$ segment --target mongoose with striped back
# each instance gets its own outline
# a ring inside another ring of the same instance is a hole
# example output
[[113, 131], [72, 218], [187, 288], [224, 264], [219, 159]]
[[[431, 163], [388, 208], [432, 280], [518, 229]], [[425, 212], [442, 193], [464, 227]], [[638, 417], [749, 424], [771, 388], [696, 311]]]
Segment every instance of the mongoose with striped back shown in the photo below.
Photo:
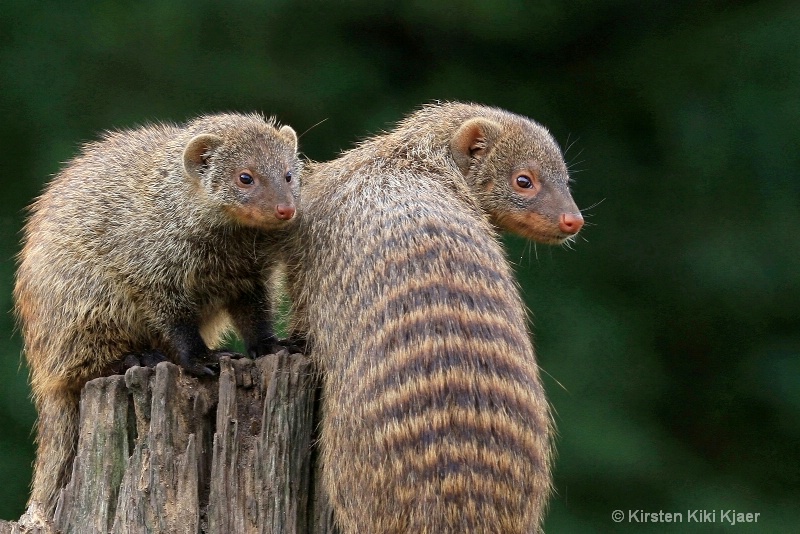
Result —
[[196, 376], [213, 373], [206, 365], [221, 354], [214, 349], [231, 326], [239, 333], [249, 356], [272, 353], [278, 345], [271, 325], [269, 276], [276, 263], [277, 236], [295, 216], [301, 166], [296, 154], [297, 137], [293, 129], [256, 114], [227, 113], [201, 116], [181, 126], [162, 124], [108, 133], [100, 140], [85, 145], [79, 155], [65, 165], [31, 206], [19, 259], [14, 295], [38, 414], [37, 449], [30, 501], [52, 518], [60, 489], [68, 479], [77, 438], [78, 397], [87, 380], [118, 371], [125, 355], [142, 355], [150, 362], [168, 358]]
[[461, 103], [428, 105], [402, 120], [393, 131], [370, 138], [332, 162], [307, 164], [300, 214], [289, 261], [289, 289], [294, 301], [294, 334], [305, 335], [323, 376], [321, 445], [322, 483], [330, 499], [336, 522], [344, 533], [525, 533], [539, 531], [550, 489], [551, 421], [517, 284], [497, 235], [498, 227], [544, 243], [560, 243], [576, 235], [584, 221], [568, 190], [568, 173], [560, 149], [546, 129], [530, 119], [495, 108]]

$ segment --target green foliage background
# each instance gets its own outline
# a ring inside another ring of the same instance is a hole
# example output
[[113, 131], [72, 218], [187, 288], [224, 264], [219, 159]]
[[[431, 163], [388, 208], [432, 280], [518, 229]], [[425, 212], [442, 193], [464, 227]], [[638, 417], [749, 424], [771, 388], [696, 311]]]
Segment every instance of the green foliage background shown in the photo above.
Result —
[[[0, 8], [0, 188], [0, 308], [10, 311], [14, 261], [25, 207], [78, 146], [104, 129], [129, 127], [153, 120], [181, 121], [200, 113], [225, 110], [261, 110], [302, 131], [301, 148], [310, 159], [328, 160], [360, 138], [386, 128], [419, 105], [437, 99], [462, 99], [500, 106], [544, 122], [564, 146], [575, 176], [574, 195], [590, 222], [573, 250], [530, 246], [515, 238], [507, 239], [532, 316], [538, 353], [559, 429], [554, 497], [546, 525], [549, 532], [723, 532], [723, 524], [614, 524], [613, 509], [676, 512], [731, 509], [761, 513], [758, 524], [727, 527], [730, 532], [787, 532], [800, 530], [800, 152], [800, 4], [793, 2], [606, 0], [531, 2], [462, 0], [313, 2], [309, 0], [264, 1], [148, 0], [136, 4], [5, 0]], [[35, 418], [11, 313], [0, 316], [0, 518], [17, 518], [23, 510], [33, 455], [31, 428]]]

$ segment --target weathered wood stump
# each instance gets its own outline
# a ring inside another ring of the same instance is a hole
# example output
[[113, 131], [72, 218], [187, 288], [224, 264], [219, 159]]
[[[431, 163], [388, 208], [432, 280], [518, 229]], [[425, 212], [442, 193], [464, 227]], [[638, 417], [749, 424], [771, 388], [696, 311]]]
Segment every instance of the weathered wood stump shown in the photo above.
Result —
[[330, 511], [317, 484], [315, 440], [318, 381], [308, 358], [299, 354], [289, 356], [285, 351], [255, 360], [222, 358], [219, 379], [187, 376], [172, 363], [160, 363], [154, 368], [135, 367], [122, 374], [89, 381], [82, 393], [79, 442], [71, 480], [62, 491], [53, 522], [41, 520], [34, 506], [16, 523], [0, 522], [0, 534], [11, 533], [210, 533], [334, 533]]

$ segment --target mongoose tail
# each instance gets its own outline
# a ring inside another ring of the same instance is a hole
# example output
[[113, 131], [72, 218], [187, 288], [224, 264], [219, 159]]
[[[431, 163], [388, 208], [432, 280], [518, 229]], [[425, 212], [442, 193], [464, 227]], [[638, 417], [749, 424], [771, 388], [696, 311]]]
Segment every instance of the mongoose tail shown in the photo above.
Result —
[[[72, 390], [62, 390], [51, 393], [42, 393], [35, 400], [38, 413], [36, 439], [37, 451], [48, 451], [47, 455], [37, 455], [32, 484], [35, 491], [30, 500], [40, 503], [52, 503], [47, 512], [49, 518], [52, 518], [59, 495], [60, 490], [70, 478], [75, 449], [78, 440], [79, 410], [79, 402], [80, 392]], [[61, 432], [53, 432], [57, 428]]]
[[[333, 497], [337, 518], [344, 532], [425, 533], [495, 532], [512, 533], [534, 532], [541, 519], [550, 487], [550, 417], [514, 278], [489, 225], [466, 205], [453, 200], [444, 188], [424, 187], [398, 179], [397, 188], [369, 195], [380, 205], [382, 214], [358, 231], [352, 244], [363, 253], [335, 267], [324, 261], [323, 266], [337, 276], [326, 277], [313, 287], [322, 294], [343, 293], [312, 310], [313, 354], [323, 360], [326, 372], [322, 437], [325, 484]], [[415, 192], [398, 198], [401, 189]]]

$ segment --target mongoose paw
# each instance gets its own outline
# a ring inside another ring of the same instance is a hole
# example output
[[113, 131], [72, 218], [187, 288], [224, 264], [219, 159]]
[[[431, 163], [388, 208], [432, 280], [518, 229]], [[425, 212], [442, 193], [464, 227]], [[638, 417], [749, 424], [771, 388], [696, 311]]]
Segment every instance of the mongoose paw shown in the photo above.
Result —
[[305, 354], [309, 347], [309, 343], [305, 337], [295, 336], [291, 336], [283, 340], [278, 340], [278, 351], [281, 348], [285, 348], [291, 354], [300, 353]]
[[188, 356], [184, 356], [180, 358], [179, 363], [182, 368], [189, 374], [200, 377], [207, 376], [214, 376], [218, 374], [218, 370], [216, 372], [209, 366], [218, 367], [219, 356], [219, 352], [211, 352], [206, 356], [199, 358]]
[[153, 349], [139, 352], [126, 354], [123, 359], [123, 369], [126, 370], [136, 366], [149, 367], [154, 368], [158, 363], [169, 360], [166, 355], [157, 350]]
[[[212, 370], [209, 366], [196, 362], [189, 365], [182, 365], [183, 369], [189, 374], [200, 377], [209, 376], [215, 376], [219, 373]], [[210, 365], [215, 366], [215, 363]]]

